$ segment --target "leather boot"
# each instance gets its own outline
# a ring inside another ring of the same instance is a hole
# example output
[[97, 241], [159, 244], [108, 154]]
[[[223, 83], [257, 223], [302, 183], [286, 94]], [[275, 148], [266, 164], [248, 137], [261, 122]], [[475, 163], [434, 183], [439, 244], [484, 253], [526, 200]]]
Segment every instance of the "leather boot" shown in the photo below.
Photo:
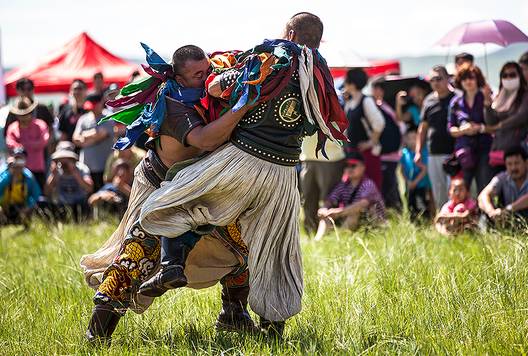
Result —
[[109, 344], [111, 341], [111, 337], [117, 326], [121, 316], [113, 307], [109, 305], [101, 304], [94, 307], [90, 321], [86, 333], [87, 340], [91, 343], [96, 343]]
[[182, 238], [173, 238], [161, 237], [161, 268], [159, 272], [140, 286], [138, 293], [150, 297], [158, 297], [162, 295], [168, 290], [182, 287], [187, 285], [187, 279], [184, 273], [186, 259], [191, 249], [187, 244], [183, 243]]
[[241, 287], [227, 287], [226, 285], [222, 285], [222, 292], [221, 296], [222, 302], [222, 309], [217, 319], [216, 326], [216, 330], [221, 331], [250, 332], [259, 330], [256, 327], [247, 310], [247, 301], [249, 293], [249, 286]]
[[260, 328], [262, 333], [270, 338], [281, 339], [283, 335], [285, 326], [285, 321], [271, 321], [266, 319], [262, 317], [260, 317]]

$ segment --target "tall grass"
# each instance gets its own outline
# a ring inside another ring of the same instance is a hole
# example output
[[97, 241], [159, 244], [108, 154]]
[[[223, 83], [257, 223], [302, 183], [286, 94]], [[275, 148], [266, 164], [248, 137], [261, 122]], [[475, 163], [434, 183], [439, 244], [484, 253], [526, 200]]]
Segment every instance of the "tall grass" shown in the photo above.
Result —
[[94, 250], [112, 231], [116, 224], [101, 222], [92, 224], [48, 226], [39, 223], [28, 232], [22, 232], [17, 228], [1, 228], [0, 240], [0, 353], [4, 355], [94, 354], [124, 355], [185, 354], [376, 354], [380, 353], [425, 354], [525, 354], [528, 347], [527, 337], [528, 329], [528, 261], [525, 235], [492, 234], [482, 235], [465, 235], [451, 239], [441, 237], [428, 227], [416, 227], [402, 218], [395, 219], [385, 228], [359, 231], [353, 234], [340, 231], [338, 236], [332, 232], [319, 244], [303, 236], [302, 242], [305, 276], [305, 293], [302, 312], [288, 322], [284, 342], [273, 342], [254, 336], [215, 332], [213, 325], [220, 307], [219, 286], [201, 291], [184, 290], [171, 292], [161, 298], [143, 315], [126, 314], [116, 332], [111, 348], [93, 348], [84, 342], [83, 336], [92, 308], [91, 298], [93, 293], [84, 283], [78, 264], [81, 255]]

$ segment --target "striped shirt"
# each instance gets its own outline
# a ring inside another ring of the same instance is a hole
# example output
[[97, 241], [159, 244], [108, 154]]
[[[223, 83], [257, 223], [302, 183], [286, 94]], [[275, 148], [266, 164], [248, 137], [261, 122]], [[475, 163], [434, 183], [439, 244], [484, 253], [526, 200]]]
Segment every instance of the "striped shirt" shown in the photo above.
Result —
[[328, 208], [345, 207], [354, 204], [364, 199], [369, 202], [369, 206], [367, 210], [369, 218], [376, 218], [381, 220], [385, 220], [385, 207], [383, 199], [374, 182], [370, 179], [365, 177], [361, 181], [355, 188], [347, 177], [344, 178], [332, 191], [327, 198], [324, 206]]

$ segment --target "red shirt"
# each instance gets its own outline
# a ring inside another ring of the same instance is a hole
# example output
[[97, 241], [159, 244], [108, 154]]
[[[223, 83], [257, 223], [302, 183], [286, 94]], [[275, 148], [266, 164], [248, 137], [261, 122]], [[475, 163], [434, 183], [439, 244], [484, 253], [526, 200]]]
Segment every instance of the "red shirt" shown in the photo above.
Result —
[[27, 127], [21, 128], [18, 120], [14, 122], [8, 127], [6, 135], [6, 144], [9, 149], [12, 149], [16, 147], [22, 147], [27, 151], [26, 167], [33, 172], [45, 172], [44, 151], [47, 145], [49, 138], [49, 133], [47, 124], [43, 120], [37, 119], [32, 119]]

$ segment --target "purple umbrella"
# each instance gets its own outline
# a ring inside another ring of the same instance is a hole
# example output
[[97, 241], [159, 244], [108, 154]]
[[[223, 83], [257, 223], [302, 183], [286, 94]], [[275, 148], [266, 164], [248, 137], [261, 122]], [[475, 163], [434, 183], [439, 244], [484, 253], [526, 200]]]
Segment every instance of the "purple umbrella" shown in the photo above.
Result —
[[507, 46], [513, 43], [524, 42], [528, 42], [528, 36], [511, 23], [504, 20], [485, 20], [481, 21], [464, 23], [458, 26], [453, 29], [437, 42], [436, 45], [445, 46], [454, 46], [463, 44], [478, 43], [484, 43], [486, 70], [487, 75], [488, 70], [486, 46], [487, 43], [493, 43], [503, 47]]
[[528, 42], [528, 36], [525, 34], [514, 25], [507, 21], [501, 20], [486, 20], [482, 21], [465, 23], [456, 27], [448, 33], [440, 40], [435, 44], [443, 46], [448, 46], [475, 43], [493, 43], [504, 47], [516, 42]]

